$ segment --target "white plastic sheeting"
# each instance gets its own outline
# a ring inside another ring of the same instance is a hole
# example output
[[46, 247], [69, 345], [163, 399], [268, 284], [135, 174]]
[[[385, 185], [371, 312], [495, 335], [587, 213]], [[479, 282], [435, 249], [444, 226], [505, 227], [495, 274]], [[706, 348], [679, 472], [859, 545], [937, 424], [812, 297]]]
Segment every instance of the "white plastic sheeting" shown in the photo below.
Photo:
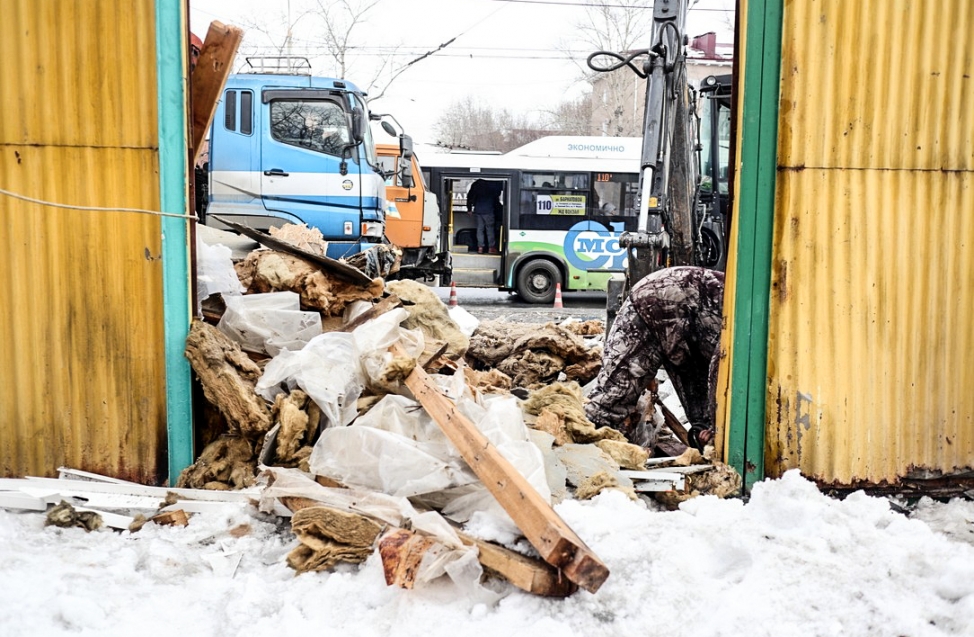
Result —
[[318, 335], [299, 351], [283, 350], [268, 363], [256, 386], [257, 393], [272, 403], [277, 394], [299, 387], [311, 397], [322, 411], [328, 426], [348, 425], [357, 415], [356, 402], [370, 378], [378, 378], [385, 364], [393, 358], [387, 348], [399, 339], [411, 356], [418, 356], [425, 346], [421, 333], [402, 329], [399, 324], [405, 317], [407, 311], [398, 308], [365, 323], [352, 333], [330, 332]]
[[[517, 526], [467, 465], [439, 427], [418, 403], [402, 396], [387, 395], [368, 412], [348, 427], [330, 428], [322, 432], [309, 460], [310, 469], [314, 474], [328, 476], [340, 482], [382, 492], [391, 495], [427, 499], [443, 507], [443, 514], [457, 521], [466, 521], [476, 514], [493, 518], [499, 537], [517, 533]], [[434, 376], [447, 396], [456, 401], [459, 411], [474, 423], [498, 450], [549, 503], [552, 499], [541, 451], [530, 439], [516, 397], [500, 396], [478, 399], [471, 395], [461, 374], [452, 377]]]
[[276, 292], [238, 296], [223, 295], [226, 309], [219, 322], [218, 329], [237, 342], [246, 350], [275, 356], [285, 349], [293, 351], [300, 350], [317, 335], [322, 333], [320, 313], [300, 310], [300, 297], [297, 293], [289, 291]]
[[264, 466], [264, 477], [273, 477], [261, 492], [260, 509], [280, 515], [290, 515], [290, 511], [281, 506], [277, 498], [283, 496], [299, 496], [315, 500], [323, 505], [359, 513], [382, 520], [394, 526], [411, 528], [433, 537], [438, 543], [424, 555], [416, 574], [416, 586], [421, 587], [444, 575], [448, 576], [459, 593], [469, 597], [472, 603], [492, 604], [499, 600], [499, 595], [481, 584], [483, 572], [477, 556], [477, 550], [462, 543], [453, 527], [439, 514], [434, 511], [419, 513], [407, 499], [354, 488], [329, 488], [321, 485], [299, 470]]
[[232, 252], [230, 248], [222, 244], [211, 245], [197, 237], [197, 315], [202, 313], [202, 301], [214, 294], [221, 293], [225, 295], [241, 295], [244, 291], [232, 263]]
[[321, 409], [329, 425], [345, 425], [356, 417], [356, 402], [365, 384], [365, 378], [361, 369], [352, 334], [331, 331], [315, 337], [302, 349], [294, 352], [286, 350], [274, 357], [267, 365], [255, 388], [258, 394], [273, 402], [277, 394], [299, 387], [309, 395]]

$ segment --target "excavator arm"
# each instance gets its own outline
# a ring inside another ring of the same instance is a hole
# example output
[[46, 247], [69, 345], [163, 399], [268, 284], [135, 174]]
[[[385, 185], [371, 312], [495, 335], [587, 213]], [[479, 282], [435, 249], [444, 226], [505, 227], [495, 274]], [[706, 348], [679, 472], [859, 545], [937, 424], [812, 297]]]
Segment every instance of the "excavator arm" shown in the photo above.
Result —
[[619, 243], [626, 249], [628, 270], [623, 295], [641, 278], [664, 266], [694, 263], [693, 219], [698, 177], [694, 154], [696, 145], [695, 132], [694, 94], [687, 81], [685, 51], [687, 41], [685, 30], [688, 0], [656, 0], [653, 7], [652, 44], [650, 48], [622, 53], [600, 51], [588, 56], [588, 67], [600, 72], [611, 72], [626, 67], [647, 80], [640, 172], [638, 221], [636, 231], [623, 233]]

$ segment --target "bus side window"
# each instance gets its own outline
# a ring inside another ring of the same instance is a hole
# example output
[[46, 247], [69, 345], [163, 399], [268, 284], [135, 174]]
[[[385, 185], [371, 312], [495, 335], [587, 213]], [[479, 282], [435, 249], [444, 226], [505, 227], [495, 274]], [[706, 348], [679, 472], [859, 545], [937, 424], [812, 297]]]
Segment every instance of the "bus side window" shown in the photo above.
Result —
[[625, 217], [636, 216], [638, 211], [636, 193], [638, 189], [638, 175], [630, 173], [595, 173], [593, 182], [595, 197], [591, 211], [592, 216], [613, 217]]
[[591, 198], [588, 173], [546, 172], [535, 173], [526, 171], [522, 172], [519, 208], [521, 227], [525, 229], [552, 230], [567, 230], [587, 214]]

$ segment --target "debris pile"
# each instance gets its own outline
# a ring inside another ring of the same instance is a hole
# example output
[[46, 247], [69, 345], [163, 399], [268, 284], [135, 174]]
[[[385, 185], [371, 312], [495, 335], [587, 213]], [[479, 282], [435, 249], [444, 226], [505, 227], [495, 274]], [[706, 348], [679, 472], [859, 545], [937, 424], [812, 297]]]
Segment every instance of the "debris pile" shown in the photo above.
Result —
[[[601, 321], [531, 324], [481, 323], [468, 335], [451, 319], [446, 306], [427, 286], [411, 281], [384, 281], [397, 267], [396, 249], [380, 246], [357, 257], [358, 267], [324, 257], [326, 249], [302, 231], [283, 229], [272, 237], [245, 229], [264, 246], [232, 265], [227, 257], [221, 265], [236, 272], [200, 272], [223, 289], [201, 303], [203, 319], [194, 320], [184, 349], [207, 400], [203, 451], [183, 473], [152, 520], [172, 524], [191, 500], [247, 494], [266, 512], [289, 517], [297, 544], [286, 560], [297, 572], [329, 570], [339, 563], [361, 563], [377, 550], [389, 584], [410, 588], [447, 576], [463, 586], [479, 586], [487, 573], [535, 594], [565, 597], [581, 587], [594, 593], [609, 575], [606, 567], [551, 508], [564, 498], [590, 498], [605, 489], [619, 489], [633, 498], [656, 492], [670, 506], [699, 493], [731, 494], [734, 476], [707, 464], [669, 459], [650, 459], [648, 449], [630, 443], [615, 429], [594, 427], [583, 414], [583, 385], [595, 378], [601, 364]], [[242, 311], [239, 281], [248, 297], [290, 295], [283, 304], [264, 302]], [[147, 520], [122, 517], [109, 525], [134, 529]], [[463, 530], [474, 519], [477, 537]], [[207, 260], [207, 269], [222, 267], [216, 258]], [[284, 311], [288, 328], [274, 321]], [[224, 318], [237, 308], [232, 326]], [[65, 523], [79, 524], [68, 514]]]
[[510, 377], [514, 386], [530, 389], [541, 387], [558, 380], [575, 381], [583, 385], [595, 378], [601, 366], [602, 346], [590, 346], [574, 330], [595, 331], [588, 321], [585, 327], [574, 328], [550, 323], [541, 325], [531, 324], [511, 324], [496, 320], [482, 322], [471, 338], [467, 358], [475, 370], [494, 369]]

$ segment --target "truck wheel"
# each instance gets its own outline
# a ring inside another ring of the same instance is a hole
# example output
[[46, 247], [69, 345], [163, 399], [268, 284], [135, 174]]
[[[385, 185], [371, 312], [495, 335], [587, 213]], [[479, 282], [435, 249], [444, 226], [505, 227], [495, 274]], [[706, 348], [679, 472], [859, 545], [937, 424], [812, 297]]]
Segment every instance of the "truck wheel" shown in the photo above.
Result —
[[558, 268], [548, 260], [536, 259], [528, 262], [519, 269], [517, 279], [517, 291], [520, 297], [527, 302], [537, 304], [552, 303], [555, 297], [556, 285], [561, 282], [561, 276]]

